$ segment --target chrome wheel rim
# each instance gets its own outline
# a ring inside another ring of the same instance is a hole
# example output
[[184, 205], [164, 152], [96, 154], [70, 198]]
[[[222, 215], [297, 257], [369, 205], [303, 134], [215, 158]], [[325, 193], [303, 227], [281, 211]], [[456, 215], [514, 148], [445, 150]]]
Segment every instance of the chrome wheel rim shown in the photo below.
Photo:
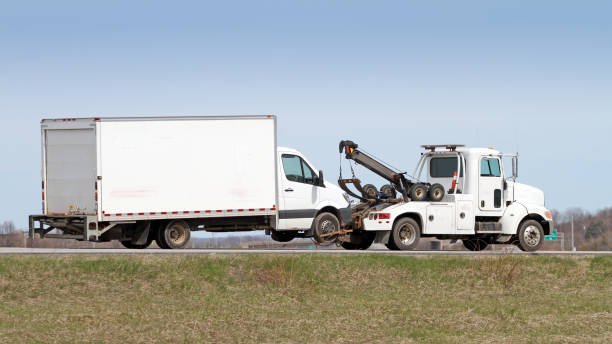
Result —
[[410, 224], [406, 224], [399, 228], [398, 234], [400, 241], [403, 245], [409, 245], [413, 243], [415, 241], [416, 237], [416, 232], [413, 226], [409, 225]]
[[523, 236], [523, 238], [526, 244], [530, 246], [536, 246], [540, 243], [541, 237], [540, 232], [536, 226], [532, 225], [529, 225], [525, 230]]

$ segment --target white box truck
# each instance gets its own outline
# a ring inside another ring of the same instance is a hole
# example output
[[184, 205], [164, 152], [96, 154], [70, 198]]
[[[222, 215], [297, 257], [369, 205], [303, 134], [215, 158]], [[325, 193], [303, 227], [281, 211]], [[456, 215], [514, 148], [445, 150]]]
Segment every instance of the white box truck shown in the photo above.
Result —
[[109, 118], [70, 118], [42, 120], [42, 214], [29, 216], [30, 236], [50, 237], [94, 241], [120, 240], [127, 248], [147, 248], [154, 239], [161, 248], [183, 248], [189, 240], [191, 231], [229, 231], [266, 230], [276, 241], [288, 241], [296, 237], [313, 237], [322, 243], [352, 221], [348, 195], [335, 185], [323, 179], [311, 162], [297, 150], [276, 146], [276, 116], [262, 116]]

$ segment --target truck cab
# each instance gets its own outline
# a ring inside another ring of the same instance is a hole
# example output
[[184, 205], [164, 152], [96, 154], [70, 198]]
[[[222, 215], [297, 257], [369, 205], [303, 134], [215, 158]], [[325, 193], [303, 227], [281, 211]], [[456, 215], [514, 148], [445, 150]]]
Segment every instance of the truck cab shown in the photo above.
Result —
[[[537, 188], [515, 182], [518, 175], [518, 155], [508, 155], [491, 148], [467, 148], [461, 145], [430, 145], [423, 146], [426, 150], [421, 156], [413, 174], [417, 180], [427, 185], [441, 184], [446, 191], [444, 197], [439, 201], [413, 201], [397, 203], [369, 213], [368, 217], [364, 219], [363, 230], [368, 231], [377, 231], [376, 241], [384, 243], [391, 249], [413, 249], [417, 245], [419, 237], [435, 237], [439, 239], [451, 239], [462, 240], [465, 247], [471, 250], [483, 250], [488, 244], [497, 243], [515, 244], [524, 251], [534, 251], [541, 247], [545, 235], [549, 234], [552, 228], [552, 217], [545, 205], [543, 192]], [[503, 157], [512, 159], [512, 170], [508, 172], [504, 169]]]
[[321, 171], [315, 174], [316, 168], [299, 150], [279, 146], [277, 150], [278, 158], [278, 194], [279, 204], [278, 225], [272, 235], [276, 241], [287, 241], [297, 236], [314, 236], [318, 233], [312, 232], [316, 217], [321, 214], [326, 213], [333, 214], [338, 220], [337, 230], [342, 223], [349, 223], [351, 218], [351, 210], [348, 195], [333, 183], [325, 180]]

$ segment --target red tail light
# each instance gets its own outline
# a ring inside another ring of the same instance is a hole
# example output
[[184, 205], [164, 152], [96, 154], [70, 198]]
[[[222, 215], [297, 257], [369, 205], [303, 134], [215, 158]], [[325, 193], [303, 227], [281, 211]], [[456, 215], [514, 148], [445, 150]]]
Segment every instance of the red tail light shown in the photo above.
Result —
[[388, 213], [380, 213], [378, 217], [378, 219], [382, 220], [387, 219], [387, 220], [390, 219], [390, 214]]

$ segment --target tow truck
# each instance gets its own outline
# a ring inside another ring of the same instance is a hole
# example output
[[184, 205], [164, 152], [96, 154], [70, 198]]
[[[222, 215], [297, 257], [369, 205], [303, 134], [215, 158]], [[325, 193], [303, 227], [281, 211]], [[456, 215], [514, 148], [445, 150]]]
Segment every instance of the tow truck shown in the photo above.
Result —
[[[374, 243], [381, 243], [391, 250], [413, 250], [418, 244], [421, 237], [429, 237], [441, 240], [461, 240], [465, 248], [472, 251], [484, 250], [489, 244], [504, 244], [515, 245], [524, 251], [536, 251], [542, 246], [545, 235], [549, 235], [553, 227], [551, 212], [546, 208], [544, 192], [534, 187], [516, 182], [518, 175], [518, 154], [504, 154], [492, 148], [469, 148], [459, 144], [438, 144], [420, 146], [424, 149], [411, 177], [361, 149], [354, 141], [342, 140], [339, 146], [340, 153], [348, 160], [365, 167], [390, 182], [378, 190], [372, 183], [362, 186], [351, 165], [352, 178], [343, 178], [341, 169], [338, 184], [345, 192], [360, 201], [352, 209], [352, 227], [339, 237], [340, 245], [349, 250], [367, 249]], [[507, 175], [503, 165], [503, 158], [510, 158], [512, 162], [511, 174]], [[351, 184], [358, 192], [350, 190]]]

